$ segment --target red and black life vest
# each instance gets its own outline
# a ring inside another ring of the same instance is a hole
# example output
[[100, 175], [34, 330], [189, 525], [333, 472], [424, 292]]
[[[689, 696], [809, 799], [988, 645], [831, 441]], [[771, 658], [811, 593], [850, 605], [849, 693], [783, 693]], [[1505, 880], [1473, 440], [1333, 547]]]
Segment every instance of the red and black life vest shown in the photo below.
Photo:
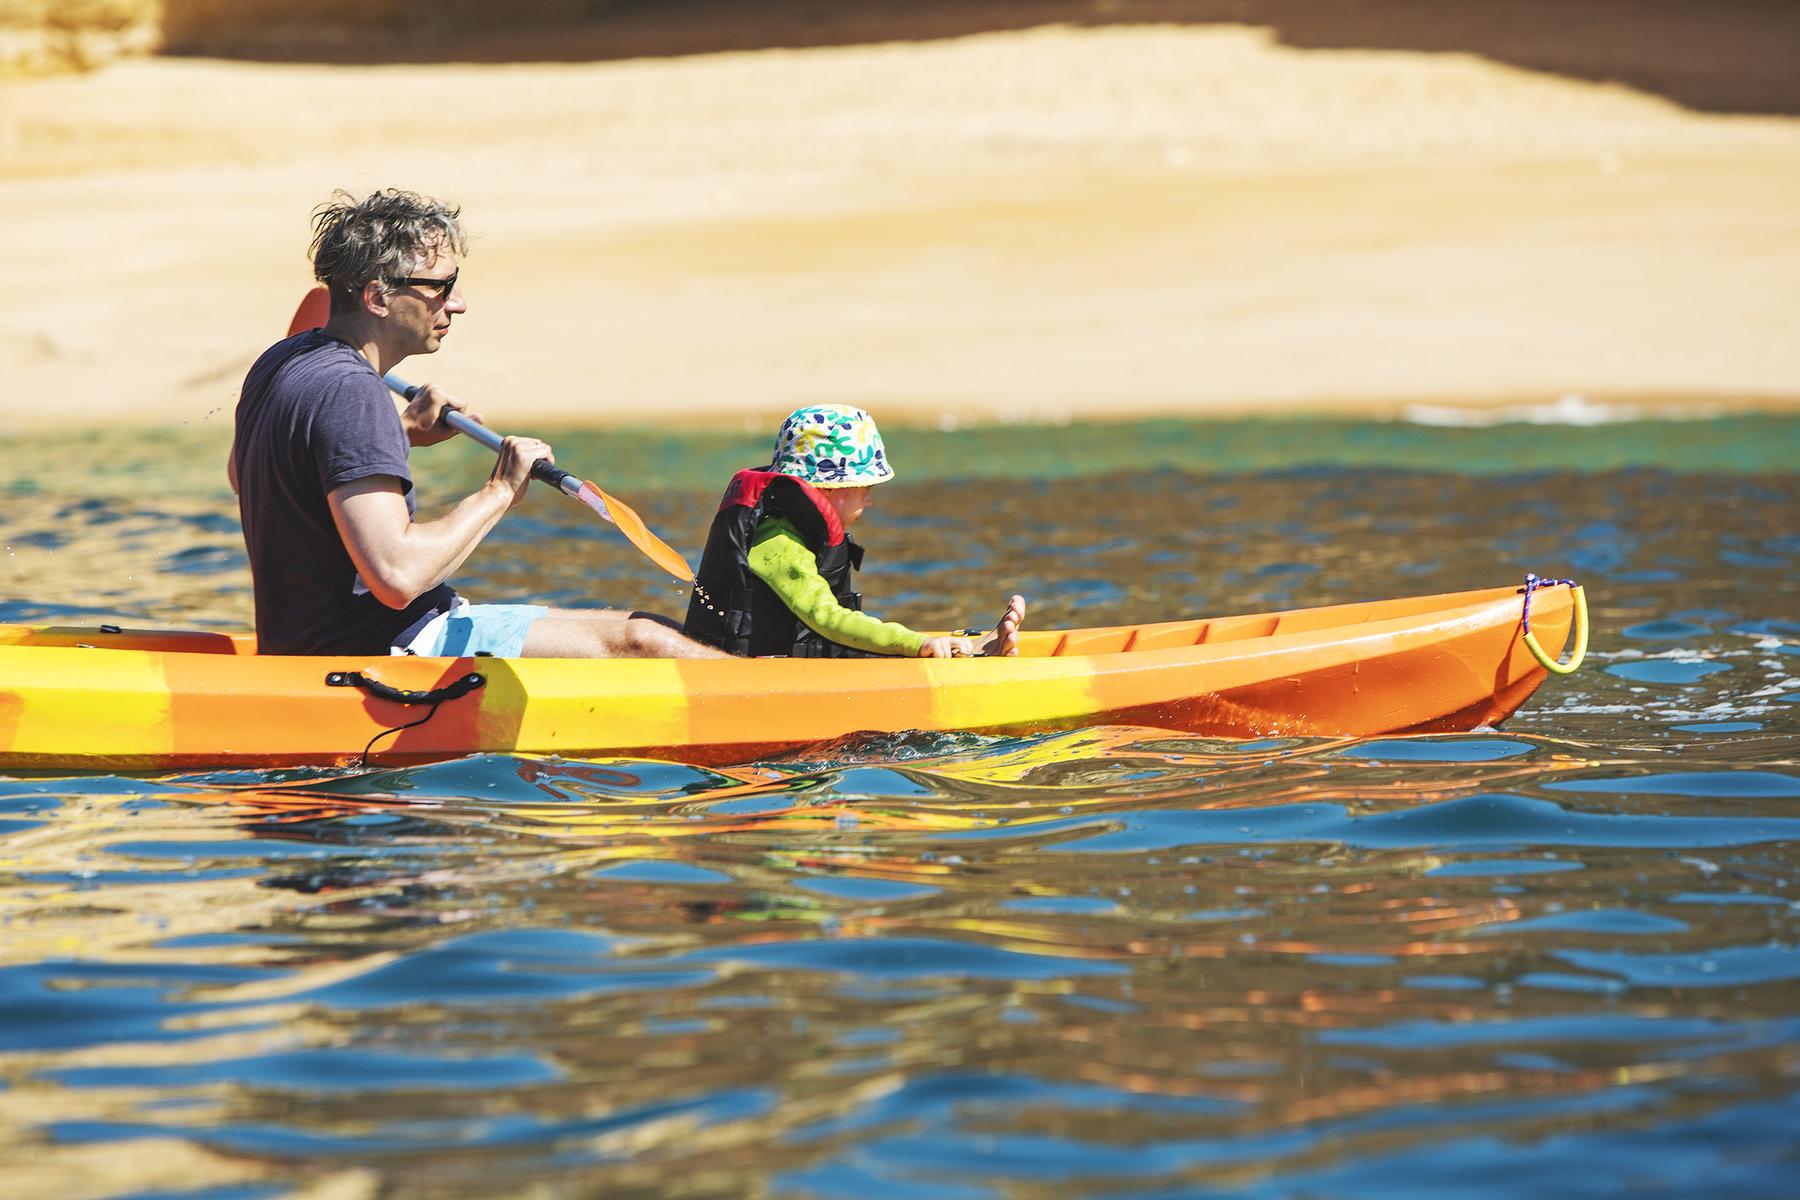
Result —
[[755, 528], [765, 519], [782, 517], [792, 524], [817, 561], [817, 568], [841, 606], [860, 612], [861, 596], [852, 589], [852, 572], [862, 565], [863, 549], [848, 538], [834, 509], [816, 489], [796, 477], [760, 469], [738, 471], [728, 486], [711, 527], [698, 572], [684, 628], [691, 638], [741, 656], [868, 657], [866, 652], [837, 644], [811, 630], [748, 568], [748, 554]]

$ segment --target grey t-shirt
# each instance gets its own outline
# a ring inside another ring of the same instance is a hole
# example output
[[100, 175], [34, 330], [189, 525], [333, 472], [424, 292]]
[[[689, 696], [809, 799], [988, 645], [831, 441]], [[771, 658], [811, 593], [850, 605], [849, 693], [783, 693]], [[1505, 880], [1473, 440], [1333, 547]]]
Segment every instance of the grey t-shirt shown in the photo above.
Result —
[[365, 589], [338, 533], [326, 496], [337, 487], [376, 475], [398, 479], [410, 513], [415, 509], [405, 432], [384, 383], [365, 358], [348, 344], [314, 330], [286, 339], [267, 350], [248, 372], [236, 411], [234, 454], [238, 477], [240, 514], [252, 575], [259, 652], [267, 654], [384, 654], [396, 636], [433, 608], [447, 607], [456, 593], [441, 584], [398, 611], [384, 605]]

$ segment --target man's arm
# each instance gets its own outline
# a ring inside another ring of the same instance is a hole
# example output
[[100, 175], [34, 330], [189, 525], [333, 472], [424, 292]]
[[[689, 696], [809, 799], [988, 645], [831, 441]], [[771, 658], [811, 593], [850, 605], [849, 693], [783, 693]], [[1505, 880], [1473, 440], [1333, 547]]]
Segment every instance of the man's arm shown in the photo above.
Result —
[[429, 522], [414, 522], [407, 510], [401, 479], [390, 475], [369, 476], [340, 486], [329, 493], [328, 500], [339, 535], [362, 580], [379, 602], [400, 610], [428, 590], [448, 580], [524, 492], [534, 460], [551, 457], [550, 447], [534, 438], [506, 438], [491, 478], [443, 517]]

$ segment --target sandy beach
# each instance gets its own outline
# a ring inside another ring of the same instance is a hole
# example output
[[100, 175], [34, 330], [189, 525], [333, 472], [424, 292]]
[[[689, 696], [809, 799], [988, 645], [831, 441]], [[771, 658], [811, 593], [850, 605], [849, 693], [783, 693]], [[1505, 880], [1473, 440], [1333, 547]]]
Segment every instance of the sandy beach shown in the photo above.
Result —
[[830, 399], [864, 404], [889, 421], [954, 422], [1310, 410], [1394, 414], [1408, 405], [1628, 404], [1696, 411], [1800, 408], [1800, 348], [1791, 309], [1800, 267], [1800, 118], [1707, 111], [1646, 89], [1532, 69], [1465, 52], [1296, 48], [1257, 24], [1026, 27], [959, 37], [590, 61], [394, 66], [138, 57], [86, 73], [0, 82], [0, 223], [8, 230], [0, 329], [8, 401], [0, 430], [228, 421], [243, 370], [283, 329], [308, 283], [308, 212], [335, 188], [410, 187], [459, 201], [477, 238], [463, 274], [470, 305], [440, 355], [405, 372], [447, 383], [499, 422], [772, 424], [795, 403]]

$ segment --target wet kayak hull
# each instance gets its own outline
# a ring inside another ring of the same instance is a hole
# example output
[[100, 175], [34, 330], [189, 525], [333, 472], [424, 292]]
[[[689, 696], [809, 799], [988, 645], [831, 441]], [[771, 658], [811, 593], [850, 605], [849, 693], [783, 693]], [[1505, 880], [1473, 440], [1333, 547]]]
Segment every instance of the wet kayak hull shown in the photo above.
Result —
[[[1030, 633], [1017, 659], [715, 660], [711, 661], [258, 656], [252, 638], [214, 633], [0, 625], [0, 768], [144, 770], [337, 764], [356, 760], [373, 739], [372, 761], [389, 764], [434, 761], [480, 751], [576, 757], [643, 756], [706, 764], [743, 762], [863, 731], [955, 730], [994, 734], [1040, 733], [1092, 725], [1128, 724], [1222, 737], [1345, 736], [1473, 729], [1508, 717], [1546, 677], [1520, 639], [1520, 596], [1514, 587], [1444, 595], [1158, 624]], [[327, 680], [356, 671], [398, 689], [426, 693], [479, 673], [481, 686], [438, 704], [404, 704]], [[1544, 649], [1564, 646], [1573, 620], [1569, 591], [1557, 587], [1534, 595], [1531, 625]]]

